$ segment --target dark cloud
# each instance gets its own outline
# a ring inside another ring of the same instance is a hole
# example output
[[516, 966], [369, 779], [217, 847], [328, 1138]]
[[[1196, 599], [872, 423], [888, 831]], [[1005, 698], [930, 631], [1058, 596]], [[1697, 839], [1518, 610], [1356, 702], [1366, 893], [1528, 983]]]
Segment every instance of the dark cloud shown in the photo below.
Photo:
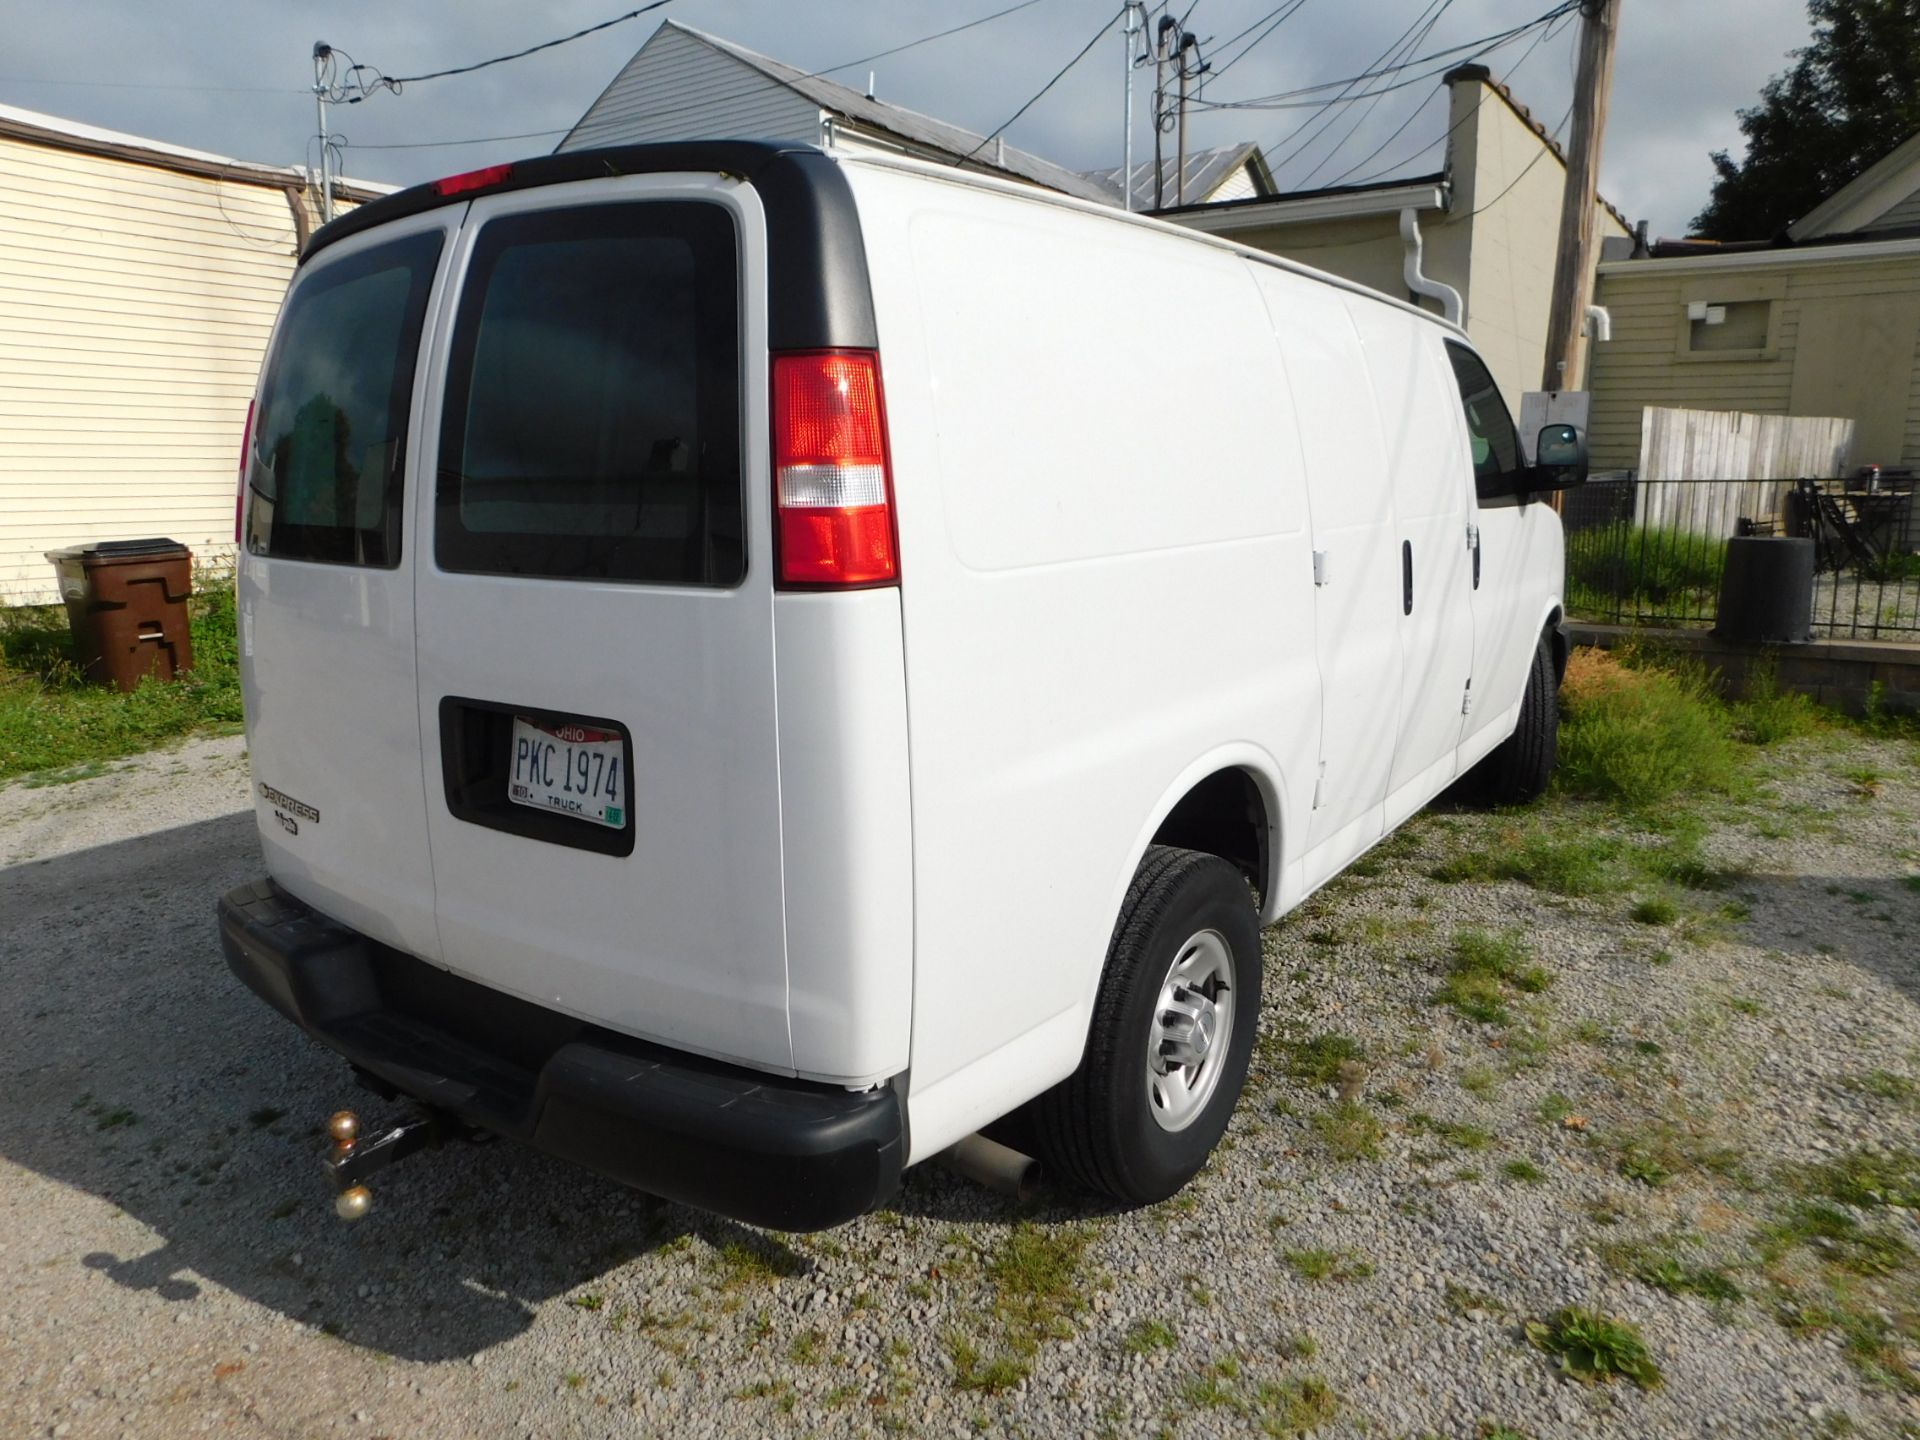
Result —
[[[456, 0], [347, 0], [324, 7], [208, 0], [72, 0], [32, 6], [9, 0], [0, 101], [247, 159], [302, 164], [314, 129], [309, 50], [318, 37], [391, 74], [417, 73], [504, 52], [608, 18], [622, 0], [554, 0], [540, 6]], [[551, 147], [551, 139], [412, 150], [368, 148], [567, 128], [666, 14], [810, 70], [838, 64], [1002, 8], [1011, 0], [853, 4], [811, 0], [678, 0], [668, 8], [553, 51], [463, 77], [427, 82], [333, 112], [348, 142], [348, 174], [402, 183]], [[1630, 215], [1650, 217], [1657, 232], [1679, 233], [1707, 196], [1710, 149], [1740, 146], [1735, 114], [1808, 36], [1804, 0], [1626, 0], [1602, 189]], [[1004, 121], [1080, 47], [1109, 10], [1107, 0], [1045, 0], [1015, 15], [873, 65], [879, 95], [985, 132]], [[1359, 71], [1419, 14], [1422, 0], [1307, 0], [1298, 12], [1208, 90], [1214, 100], [1267, 95]], [[1284, 185], [1359, 179], [1405, 158], [1413, 171], [1435, 165], [1445, 112], [1436, 80], [1387, 94], [1369, 108], [1349, 106], [1280, 173]], [[1079, 169], [1115, 163], [1121, 145], [1122, 51], [1117, 29], [1009, 132], [1009, 141]], [[1277, 158], [1299, 147], [1312, 111], [1224, 110], [1194, 115], [1188, 137], [1195, 146], [1257, 139]], [[1535, 49], [1509, 83], [1549, 126], [1568, 110], [1574, 36], [1570, 24]], [[1422, 54], [1512, 26], [1546, 10], [1551, 0], [1451, 0], [1421, 47]], [[1273, 8], [1271, 0], [1198, 0], [1190, 25], [1222, 42]], [[1147, 71], [1136, 92], [1136, 154], [1147, 153]], [[1521, 58], [1525, 39], [1488, 58], [1497, 76]], [[835, 76], [863, 86], [865, 69]]]

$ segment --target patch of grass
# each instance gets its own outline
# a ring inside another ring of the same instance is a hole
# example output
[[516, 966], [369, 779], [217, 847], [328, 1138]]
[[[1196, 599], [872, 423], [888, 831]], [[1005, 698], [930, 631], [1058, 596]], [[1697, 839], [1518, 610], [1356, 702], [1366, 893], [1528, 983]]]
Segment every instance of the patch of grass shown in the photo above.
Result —
[[1726, 540], [1672, 526], [1634, 525], [1596, 525], [1568, 535], [1566, 578], [1569, 608], [1576, 613], [1613, 614], [1623, 600], [1629, 609], [1673, 614], [1673, 606], [1688, 605], [1694, 610], [1710, 611], [1718, 596], [1727, 548]]
[[1472, 1151], [1483, 1150], [1491, 1144], [1494, 1138], [1491, 1132], [1482, 1127], [1470, 1123], [1441, 1121], [1423, 1112], [1416, 1112], [1408, 1117], [1408, 1128], [1415, 1133], [1430, 1134], [1460, 1149]]
[[1655, 1189], [1678, 1175], [1703, 1171], [1732, 1179], [1741, 1176], [1741, 1157], [1738, 1149], [1718, 1142], [1704, 1124], [1683, 1112], [1623, 1131], [1614, 1138], [1620, 1174]]
[[1884, 1207], [1909, 1209], [1920, 1208], [1920, 1154], [1898, 1149], [1880, 1153], [1858, 1150], [1811, 1168], [1804, 1177], [1806, 1188], [1844, 1204], [1863, 1208]]
[[242, 720], [235, 631], [235, 600], [231, 577], [198, 575], [189, 617], [196, 669], [174, 683], [146, 682], [130, 695], [86, 683], [76, 663], [63, 607], [0, 608], [0, 780], [36, 772], [68, 771], [67, 779], [84, 778], [70, 768], [137, 753], [201, 730], [229, 730]]
[[1562, 1372], [1584, 1383], [1598, 1383], [1619, 1377], [1628, 1379], [1644, 1390], [1656, 1389], [1664, 1379], [1636, 1325], [1586, 1307], [1567, 1306], [1543, 1320], [1529, 1321], [1524, 1328], [1528, 1341], [1554, 1358]]
[[1312, 1119], [1314, 1129], [1335, 1159], [1341, 1161], [1371, 1160], [1379, 1157], [1379, 1147], [1385, 1132], [1379, 1120], [1359, 1100], [1343, 1100], [1315, 1114]]
[[1093, 1233], [1081, 1226], [1043, 1227], [1024, 1221], [1010, 1232], [984, 1270], [996, 1291], [996, 1308], [1017, 1341], [1071, 1334], [1070, 1319], [1085, 1306], [1082, 1260]]
[[1743, 738], [1754, 744], [1764, 746], [1812, 734], [1824, 727], [1824, 712], [1809, 696], [1795, 692], [1783, 691], [1779, 688], [1776, 669], [1770, 661], [1751, 668], [1746, 678], [1743, 698], [1732, 706], [1734, 717]]
[[788, 1352], [789, 1359], [796, 1364], [809, 1366], [818, 1363], [825, 1353], [825, 1338], [821, 1331], [810, 1328], [797, 1333], [789, 1343]]
[[1530, 1185], [1544, 1183], [1548, 1177], [1545, 1171], [1533, 1163], [1523, 1158], [1508, 1162], [1502, 1166], [1502, 1172], [1507, 1178], [1516, 1182]]
[[1340, 1402], [1334, 1391], [1320, 1377], [1308, 1376], [1248, 1383], [1238, 1357], [1228, 1356], [1217, 1359], [1181, 1384], [1180, 1397], [1188, 1406], [1204, 1410], [1227, 1410], [1245, 1419], [1263, 1434], [1278, 1437], [1305, 1436], [1331, 1422], [1338, 1412]]
[[1725, 709], [1702, 672], [1624, 664], [1611, 652], [1581, 650], [1571, 658], [1563, 687], [1557, 782], [1564, 790], [1647, 810], [1679, 796], [1731, 792], [1742, 775], [1742, 758]]
[[1920, 1100], [1920, 1087], [1909, 1077], [1882, 1069], [1875, 1069], [1862, 1074], [1848, 1077], [1841, 1082], [1848, 1090], [1882, 1100], [1908, 1105]]
[[1436, 998], [1469, 1019], [1504, 1027], [1514, 1023], [1508, 1003], [1513, 991], [1536, 995], [1551, 983], [1551, 974], [1531, 961], [1531, 953], [1522, 937], [1515, 932], [1497, 936], [1478, 930], [1465, 930], [1455, 936], [1449, 970]]
[[1129, 1329], [1123, 1340], [1124, 1348], [1131, 1353], [1143, 1354], [1158, 1350], [1171, 1349], [1178, 1345], [1178, 1334], [1171, 1325], [1156, 1319], [1149, 1318], [1136, 1322]]
[[753, 1241], [730, 1241], [715, 1249], [714, 1256], [723, 1274], [723, 1284], [729, 1288], [763, 1284], [798, 1275], [805, 1271], [806, 1263], [781, 1241], [756, 1236]]
[[1536, 830], [1503, 833], [1495, 846], [1459, 852], [1429, 869], [1430, 878], [1445, 883], [1513, 880], [1558, 895], [1576, 898], [1607, 893], [1619, 887], [1616, 866], [1622, 847], [1618, 838], [1603, 834], [1561, 836]]
[[1284, 1260], [1302, 1278], [1313, 1281], [1347, 1281], [1365, 1278], [1374, 1274], [1374, 1265], [1350, 1251], [1318, 1248], [1283, 1251]]
[[1476, 1311], [1496, 1316], [1505, 1316], [1511, 1313], [1509, 1307], [1492, 1295], [1474, 1290], [1447, 1280], [1444, 1287], [1444, 1298], [1447, 1306], [1455, 1315], [1464, 1315]]
[[1739, 1300], [1743, 1293], [1724, 1268], [1719, 1266], [1689, 1266], [1671, 1255], [1649, 1258], [1633, 1271], [1643, 1283], [1670, 1294], [1693, 1294], [1717, 1304], [1728, 1304]]
[[1763, 1228], [1754, 1239], [1760, 1257], [1771, 1263], [1797, 1247], [1813, 1249], [1822, 1261], [1859, 1276], [1885, 1276], [1904, 1268], [1913, 1258], [1912, 1248], [1898, 1235], [1886, 1230], [1864, 1226], [1849, 1213], [1829, 1205], [1813, 1202], [1794, 1206], [1786, 1215]]
[[1365, 1063], [1365, 1050], [1359, 1041], [1345, 1034], [1325, 1033], [1298, 1041], [1282, 1040], [1277, 1043], [1283, 1072], [1292, 1078], [1309, 1084], [1326, 1085], [1335, 1083], [1345, 1065]]
[[570, 1307], [589, 1312], [597, 1312], [604, 1308], [606, 1301], [605, 1295], [591, 1293], [568, 1298], [565, 1303]]
[[983, 1356], [971, 1339], [956, 1332], [947, 1337], [948, 1356], [954, 1370], [954, 1387], [964, 1392], [998, 1394], [1015, 1387], [1027, 1378], [1031, 1367], [1026, 1359], [1010, 1354], [1002, 1354], [989, 1358]]
[[1671, 900], [1663, 896], [1653, 896], [1637, 901], [1629, 912], [1630, 918], [1637, 923], [1658, 926], [1668, 925], [1678, 918], [1679, 912], [1677, 905]]

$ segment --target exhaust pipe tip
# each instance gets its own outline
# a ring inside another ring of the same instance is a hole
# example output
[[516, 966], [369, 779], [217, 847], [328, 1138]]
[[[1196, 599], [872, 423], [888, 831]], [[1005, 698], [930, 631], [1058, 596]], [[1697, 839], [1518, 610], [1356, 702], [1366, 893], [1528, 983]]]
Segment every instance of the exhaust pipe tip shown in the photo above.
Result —
[[939, 1156], [947, 1167], [963, 1177], [1021, 1201], [1029, 1200], [1040, 1188], [1043, 1168], [1038, 1160], [976, 1133], [964, 1138]]

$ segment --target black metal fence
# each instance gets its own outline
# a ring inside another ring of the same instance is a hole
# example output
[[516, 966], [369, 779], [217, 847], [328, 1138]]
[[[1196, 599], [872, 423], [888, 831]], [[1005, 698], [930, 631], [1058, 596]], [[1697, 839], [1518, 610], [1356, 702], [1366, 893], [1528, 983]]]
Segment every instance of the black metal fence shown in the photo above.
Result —
[[1911, 479], [1762, 481], [1647, 481], [1629, 477], [1597, 477], [1567, 493], [1563, 517], [1567, 539], [1567, 603], [1570, 616], [1599, 622], [1706, 628], [1715, 624], [1727, 539], [1741, 533], [1808, 536], [1816, 545], [1814, 632], [1821, 638], [1920, 640], [1920, 520]]

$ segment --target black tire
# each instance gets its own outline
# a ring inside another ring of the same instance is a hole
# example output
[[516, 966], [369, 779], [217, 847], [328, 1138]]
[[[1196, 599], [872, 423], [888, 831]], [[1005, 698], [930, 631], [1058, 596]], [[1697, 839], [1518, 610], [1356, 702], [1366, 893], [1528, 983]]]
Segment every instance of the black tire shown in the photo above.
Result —
[[[1247, 882], [1233, 865], [1214, 855], [1156, 845], [1144, 856], [1127, 893], [1110, 946], [1082, 1062], [1076, 1073], [1034, 1102], [1031, 1120], [1042, 1163], [1063, 1179], [1130, 1205], [1157, 1202], [1179, 1191], [1203, 1166], [1223, 1134], [1245, 1081], [1257, 1028], [1262, 964], [1257, 914]], [[1183, 948], [1207, 930], [1225, 940], [1234, 995], [1230, 1035], [1212, 1041], [1222, 1067], [1209, 1096], [1185, 1128], [1168, 1131], [1155, 1117], [1146, 1079], [1148, 1045], [1163, 982]]]
[[1547, 789], [1557, 757], [1558, 713], [1557, 693], [1558, 677], [1548, 637], [1542, 636], [1534, 654], [1515, 732], [1480, 761], [1467, 778], [1466, 795], [1481, 803], [1491, 805], [1519, 805], [1538, 799]]

